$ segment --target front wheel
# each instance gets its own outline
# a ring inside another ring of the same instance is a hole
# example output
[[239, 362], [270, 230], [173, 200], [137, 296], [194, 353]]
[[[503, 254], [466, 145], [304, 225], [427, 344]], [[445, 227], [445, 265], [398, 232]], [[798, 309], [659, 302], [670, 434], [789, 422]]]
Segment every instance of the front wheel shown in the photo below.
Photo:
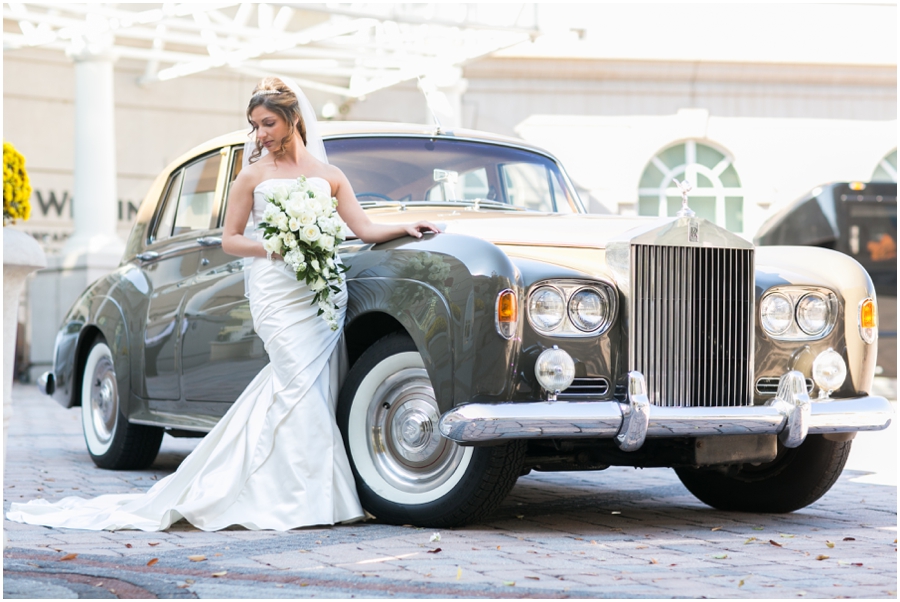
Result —
[[340, 394], [337, 416], [356, 481], [361, 504], [380, 520], [395, 524], [411, 524], [435, 527], [453, 527], [476, 521], [495, 509], [514, 485], [523, 465], [525, 448], [521, 441], [493, 447], [463, 447], [439, 434], [440, 410], [421, 356], [409, 336], [393, 334], [381, 339], [366, 351], [352, 367]]
[[98, 338], [91, 347], [84, 365], [81, 388], [82, 427], [89, 454], [96, 465], [101, 468], [122, 470], [147, 468], [152, 464], [158, 453], [164, 432], [162, 428], [129, 423], [121, 407], [119, 390], [112, 353], [102, 338]]
[[676, 468], [676, 473], [687, 489], [704, 503], [721, 510], [780, 513], [791, 512], [810, 505], [824, 495], [838, 479], [849, 456], [851, 441], [842, 442], [830, 441], [819, 435], [810, 435], [798, 448], [786, 448], [779, 443], [777, 456], [774, 461], [758, 465], [744, 464], [737, 469], [727, 473], [709, 469], [687, 468]]

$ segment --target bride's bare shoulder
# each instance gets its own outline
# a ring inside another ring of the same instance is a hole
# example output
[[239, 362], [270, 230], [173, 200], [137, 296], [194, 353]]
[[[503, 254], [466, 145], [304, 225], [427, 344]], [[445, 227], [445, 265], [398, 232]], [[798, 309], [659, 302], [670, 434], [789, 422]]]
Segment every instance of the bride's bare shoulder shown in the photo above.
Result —
[[264, 162], [266, 157], [243, 167], [236, 177], [233, 186], [237, 186], [241, 188], [247, 188], [251, 191], [263, 181], [267, 178], [267, 171], [271, 170], [270, 165], [268, 170]]

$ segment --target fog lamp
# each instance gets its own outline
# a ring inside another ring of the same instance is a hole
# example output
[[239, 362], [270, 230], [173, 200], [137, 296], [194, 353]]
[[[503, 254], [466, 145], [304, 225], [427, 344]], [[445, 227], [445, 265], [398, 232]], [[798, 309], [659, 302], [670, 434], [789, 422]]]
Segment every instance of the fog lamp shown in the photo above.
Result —
[[847, 372], [846, 364], [840, 354], [829, 348], [817, 356], [813, 363], [812, 370], [813, 379], [816, 384], [824, 395], [826, 397], [833, 391], [838, 389], [844, 382]]
[[567, 389], [574, 380], [575, 372], [574, 362], [569, 354], [554, 345], [551, 349], [544, 350], [538, 357], [535, 364], [535, 375], [541, 386], [551, 394], [551, 398], [561, 391]]
[[868, 344], [873, 344], [877, 338], [877, 308], [875, 302], [872, 298], [866, 298], [860, 303], [859, 310], [859, 330], [861, 338]]

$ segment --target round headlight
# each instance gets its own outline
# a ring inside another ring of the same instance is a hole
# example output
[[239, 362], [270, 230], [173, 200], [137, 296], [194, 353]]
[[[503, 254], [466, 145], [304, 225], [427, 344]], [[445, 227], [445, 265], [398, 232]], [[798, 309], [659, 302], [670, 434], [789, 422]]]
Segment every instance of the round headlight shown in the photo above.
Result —
[[544, 350], [537, 358], [535, 366], [535, 374], [538, 381], [543, 388], [552, 393], [564, 390], [570, 386], [574, 379], [575, 373], [574, 361], [568, 353], [553, 345], [553, 348]]
[[594, 289], [582, 289], [570, 297], [568, 306], [569, 318], [576, 327], [582, 331], [589, 332], [599, 329], [607, 322], [609, 314], [609, 304], [607, 298]]
[[770, 334], [776, 335], [784, 333], [791, 325], [794, 315], [793, 306], [787, 297], [781, 294], [775, 293], [769, 295], [762, 299], [760, 308], [761, 322], [764, 329]]
[[818, 335], [825, 331], [831, 320], [831, 308], [827, 298], [820, 294], [816, 293], [810, 293], [801, 298], [797, 306], [797, 322], [801, 329], [808, 335]]
[[841, 355], [832, 349], [828, 349], [817, 356], [813, 363], [812, 371], [813, 380], [819, 388], [826, 392], [830, 392], [838, 389], [843, 383], [846, 377], [847, 372], [846, 365]]
[[531, 296], [529, 302], [529, 317], [533, 324], [538, 330], [549, 331], [557, 327], [561, 323], [564, 318], [565, 314], [564, 300], [561, 294], [553, 288], [546, 287], [536, 290]]

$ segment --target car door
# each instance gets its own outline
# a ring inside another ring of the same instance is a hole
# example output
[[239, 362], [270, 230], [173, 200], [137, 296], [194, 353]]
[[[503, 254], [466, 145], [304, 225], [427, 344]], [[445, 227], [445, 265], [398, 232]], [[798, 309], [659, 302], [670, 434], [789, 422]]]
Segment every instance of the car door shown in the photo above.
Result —
[[[212, 244], [203, 249], [198, 274], [185, 299], [185, 317], [188, 327], [184, 334], [182, 349], [182, 384], [185, 398], [191, 413], [215, 416], [223, 414], [249, 383], [269, 361], [261, 340], [254, 331], [244, 281], [244, 259], [225, 254], [220, 244]], [[236, 147], [231, 150], [217, 229], [213, 236], [220, 238], [230, 187], [240, 170], [243, 148]]]
[[183, 318], [183, 302], [186, 292], [197, 274], [204, 245], [209, 243], [208, 237], [211, 226], [215, 224], [216, 192], [223, 162], [221, 153], [217, 151], [194, 159], [173, 172], [169, 178], [157, 211], [146, 248], [138, 256], [143, 271], [151, 285], [145, 326], [143, 336], [143, 354], [144, 394], [151, 402], [151, 407], [158, 409], [173, 409], [182, 398], [179, 375], [180, 340], [187, 326]]

